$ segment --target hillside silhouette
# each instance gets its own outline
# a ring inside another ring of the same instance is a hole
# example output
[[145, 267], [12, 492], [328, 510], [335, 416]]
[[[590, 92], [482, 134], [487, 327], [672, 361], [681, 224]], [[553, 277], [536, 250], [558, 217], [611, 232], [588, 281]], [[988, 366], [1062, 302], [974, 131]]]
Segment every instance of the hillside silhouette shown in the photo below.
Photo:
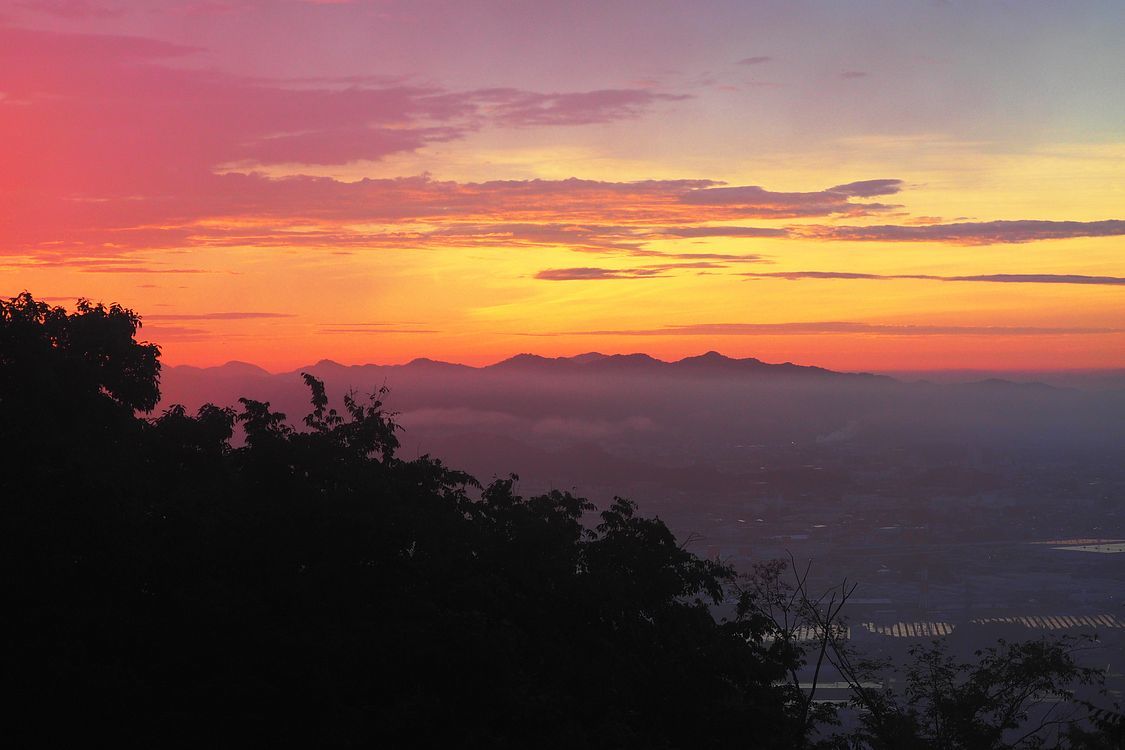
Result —
[[[337, 412], [321, 379], [305, 373], [309, 413], [294, 419], [244, 395], [236, 408], [205, 404], [193, 413], [176, 404], [149, 418], [160, 399], [159, 348], [136, 340], [141, 319], [128, 309], [81, 301], [73, 314], [25, 295], [0, 303], [0, 414], [3, 592], [11, 636], [3, 643], [3, 671], [16, 690], [8, 736], [49, 746], [76, 735], [96, 744], [196, 747], [204, 743], [316, 747], [798, 747], [1007, 747], [1005, 737], [1028, 719], [1028, 702], [1045, 694], [1071, 697], [1069, 685], [1094, 678], [1075, 664], [1065, 643], [1005, 646], [976, 665], [945, 664], [939, 651], [920, 651], [919, 664], [944, 665], [949, 689], [898, 701], [891, 695], [861, 694], [866, 716], [857, 735], [831, 738], [830, 708], [813, 704], [791, 678], [811, 659], [832, 658], [832, 614], [778, 584], [783, 567], [764, 568], [755, 581], [739, 581], [731, 568], [687, 552], [660, 519], [641, 517], [632, 502], [618, 498], [602, 509], [566, 491], [523, 497], [513, 476], [485, 485], [429, 456], [402, 459], [395, 416], [384, 407], [385, 392], [347, 394]], [[805, 622], [826, 618], [819, 650], [802, 647], [770, 613], [788, 596]], [[1107, 712], [1082, 725], [1091, 731], [1065, 740], [1073, 747], [1111, 747], [1119, 740], [1120, 716]], [[732, 617], [717, 619], [713, 606], [736, 601]]]

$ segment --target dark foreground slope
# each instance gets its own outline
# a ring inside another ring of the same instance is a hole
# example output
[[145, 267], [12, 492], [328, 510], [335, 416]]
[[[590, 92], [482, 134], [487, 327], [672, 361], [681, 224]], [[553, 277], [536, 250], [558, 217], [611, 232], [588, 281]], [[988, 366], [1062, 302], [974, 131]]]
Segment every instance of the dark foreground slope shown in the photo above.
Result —
[[[619, 499], [584, 527], [590, 504], [565, 492], [519, 498], [508, 480], [480, 489], [472, 479], [430, 458], [400, 460], [395, 427], [378, 398], [346, 400], [343, 414], [329, 409], [322, 381], [306, 376], [312, 409], [298, 430], [265, 403], [241, 398], [239, 410], [205, 405], [193, 416], [174, 406], [152, 421], [134, 416], [158, 403], [158, 350], [135, 341], [137, 317], [125, 309], [83, 305], [74, 315], [24, 296], [0, 305], [0, 544], [7, 637], [0, 646], [3, 674], [16, 693], [6, 707], [5, 735], [21, 744], [57, 745], [76, 735], [86, 744], [185, 746], [244, 744], [313, 747], [803, 747], [823, 715], [793, 683], [803, 658], [789, 630], [769, 617], [777, 587], [741, 592], [734, 619], [717, 622], [708, 606], [735, 594], [731, 570], [684, 551], [661, 521], [637, 517], [630, 503]], [[864, 747], [963, 747], [931, 744], [913, 709], [872, 693]], [[1018, 660], [1020, 672], [1005, 677], [1017, 693], [1030, 676], [1042, 687], [1084, 676], [1064, 650], [1044, 645], [1032, 665]], [[977, 736], [987, 720], [969, 711], [958, 736]], [[246, 436], [238, 448], [230, 444], [236, 423]]]

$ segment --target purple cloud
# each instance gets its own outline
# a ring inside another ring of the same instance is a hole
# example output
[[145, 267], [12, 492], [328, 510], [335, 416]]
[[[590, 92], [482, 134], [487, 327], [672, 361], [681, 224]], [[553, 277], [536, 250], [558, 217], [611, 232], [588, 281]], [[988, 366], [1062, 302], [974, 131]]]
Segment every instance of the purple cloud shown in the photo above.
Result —
[[[269, 178], [259, 173], [200, 174], [146, 189], [95, 192], [97, 199], [87, 200], [58, 187], [58, 193], [21, 191], [10, 196], [18, 221], [0, 223], [0, 253], [33, 253], [63, 263], [79, 249], [102, 256], [122, 255], [136, 249], [223, 246], [399, 247], [496, 244], [561, 245], [581, 250], [639, 252], [644, 243], [660, 239], [716, 237], [786, 237], [793, 230], [742, 226], [690, 226], [697, 222], [857, 213], [873, 209], [869, 204], [853, 203], [849, 192], [868, 194], [893, 187], [836, 188], [812, 193], [779, 193], [757, 187], [724, 189], [741, 195], [734, 200], [712, 180], [651, 180], [631, 182], [580, 180], [505, 180], [476, 183], [437, 181], [425, 176], [344, 182], [324, 177]], [[395, 226], [422, 222], [439, 225], [424, 232]], [[874, 181], [860, 185], [881, 185], [894, 181]], [[137, 200], [148, 192], [154, 199]], [[354, 225], [379, 225], [375, 230]]]
[[852, 241], [910, 242], [938, 242], [967, 245], [978, 245], [1028, 242], [1051, 239], [1116, 236], [1125, 235], [1125, 219], [1094, 221], [1007, 220], [920, 225], [834, 226], [802, 227], [800, 231], [806, 236], [829, 240]]
[[840, 185], [826, 190], [811, 192], [773, 192], [758, 186], [709, 187], [686, 192], [681, 198], [682, 202], [694, 205], [722, 206], [741, 211], [743, 215], [764, 218], [796, 218], [806, 216], [823, 216], [835, 214], [856, 215], [891, 208], [887, 205], [852, 203], [851, 198], [893, 194], [901, 191], [903, 182], [896, 179], [877, 179]]
[[828, 189], [825, 193], [836, 193], [851, 197], [871, 197], [895, 194], [901, 191], [903, 186], [903, 181], [898, 179], [873, 179], [869, 180], [859, 181], [838, 185]]
[[170, 63], [177, 58], [189, 58], [199, 50], [154, 40], [123, 36], [59, 33], [0, 26], [0, 68], [5, 74], [5, 102], [19, 102], [20, 107], [6, 107], [0, 122], [0, 139], [22, 147], [0, 157], [0, 167], [11, 180], [28, 188], [76, 196], [167, 195], [173, 190], [205, 192], [215, 169], [223, 165], [295, 163], [340, 164], [360, 159], [376, 159], [465, 135], [489, 124], [528, 126], [588, 124], [635, 117], [656, 102], [683, 98], [646, 89], [619, 89], [545, 94], [511, 89], [460, 91], [388, 81], [344, 86], [263, 80]]

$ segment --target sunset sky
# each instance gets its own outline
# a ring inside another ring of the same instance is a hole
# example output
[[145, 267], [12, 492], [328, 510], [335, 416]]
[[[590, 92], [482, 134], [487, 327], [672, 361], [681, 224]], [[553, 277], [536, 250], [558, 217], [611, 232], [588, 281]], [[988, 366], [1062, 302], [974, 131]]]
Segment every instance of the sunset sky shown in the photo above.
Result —
[[0, 6], [0, 295], [32, 294], [70, 307], [79, 296], [127, 305], [144, 315], [142, 337], [161, 344], [167, 364], [213, 365], [237, 358], [280, 371], [328, 358], [347, 363], [402, 362], [421, 356], [480, 365], [519, 353], [644, 352], [667, 359], [708, 351], [848, 369], [1011, 369], [1125, 367], [1125, 2], [1006, 0], [591, 2], [427, 2], [423, 0], [5, 0]]

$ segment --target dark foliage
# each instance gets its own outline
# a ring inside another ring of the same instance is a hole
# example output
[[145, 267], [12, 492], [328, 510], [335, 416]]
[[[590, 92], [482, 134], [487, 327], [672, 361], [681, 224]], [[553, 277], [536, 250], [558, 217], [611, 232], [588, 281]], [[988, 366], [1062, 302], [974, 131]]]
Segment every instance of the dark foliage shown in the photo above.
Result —
[[[853, 674], [835, 636], [841, 598], [811, 600], [799, 575], [793, 588], [780, 583], [783, 565], [764, 566], [751, 588], [736, 587], [732, 569], [686, 552], [660, 520], [638, 517], [633, 503], [620, 498], [598, 515], [590, 502], [562, 491], [524, 499], [513, 476], [485, 486], [429, 457], [399, 460], [396, 427], [378, 392], [365, 399], [347, 394], [343, 414], [331, 409], [323, 383], [306, 374], [312, 409], [298, 429], [264, 402], [240, 398], [241, 410], [205, 405], [193, 416], [177, 405], [147, 419], [159, 399], [159, 348], [134, 340], [141, 322], [130, 310], [80, 302], [74, 314], [24, 295], [0, 303], [0, 540], [5, 631], [0, 667], [11, 692], [3, 735], [20, 746], [65, 744], [173, 747], [228, 745], [324, 747], [801, 748], [832, 716], [797, 686], [806, 651], [793, 638], [798, 626], [810, 625], [824, 634], [813, 659]], [[986, 651], [975, 666], [954, 664], [938, 649], [917, 652], [905, 696], [859, 694], [857, 704], [867, 712], [859, 732], [822, 740], [822, 747], [1000, 748], [1041, 694], [1069, 697], [1064, 684], [1087, 676], [1059, 646], [1027, 644]], [[1119, 747], [1121, 714], [1094, 710], [1093, 720], [1071, 732], [1072, 747]], [[739, 592], [736, 618], [716, 622], [710, 606]]]
[[[313, 409], [297, 430], [265, 403], [242, 398], [240, 411], [206, 405], [194, 416], [176, 405], [152, 420], [134, 416], [157, 403], [157, 347], [134, 342], [139, 320], [126, 309], [83, 303], [73, 315], [23, 296], [3, 304], [0, 330], [4, 599], [13, 638], [5, 642], [3, 672], [19, 690], [27, 737], [69, 731], [161, 746], [240, 739], [303, 746], [399, 745], [421, 747], [455, 742], [462, 747], [678, 747], [791, 746], [802, 731], [791, 722], [788, 693], [773, 686], [786, 667], [759, 645], [752, 621], [716, 622], [707, 607], [722, 598], [733, 571], [684, 551], [661, 521], [636, 516], [634, 504], [619, 498], [590, 530], [580, 522], [593, 506], [562, 491], [528, 499], [517, 495], [514, 477], [484, 487], [433, 459], [399, 460], [395, 424], [378, 397], [348, 396], [344, 415], [331, 410], [322, 383], [307, 375]], [[29, 721], [42, 709], [55, 718], [47, 724]]]

